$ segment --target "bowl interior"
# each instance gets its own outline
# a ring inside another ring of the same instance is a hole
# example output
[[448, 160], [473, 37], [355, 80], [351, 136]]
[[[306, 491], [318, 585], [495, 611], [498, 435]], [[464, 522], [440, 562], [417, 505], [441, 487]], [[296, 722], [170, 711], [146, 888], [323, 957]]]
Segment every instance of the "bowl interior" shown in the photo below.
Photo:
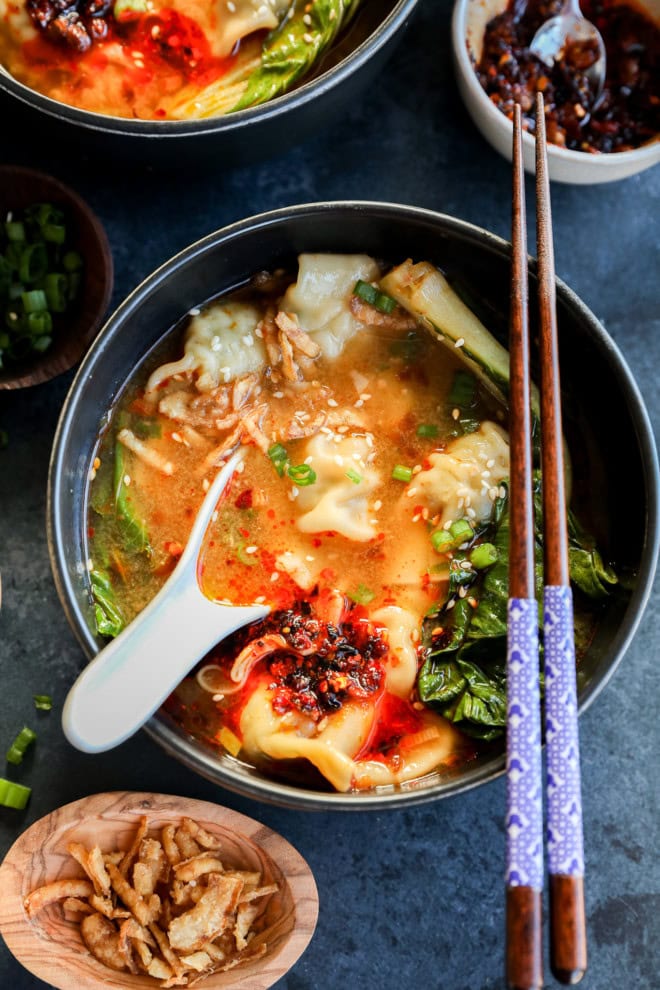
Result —
[[276, 833], [248, 817], [207, 802], [150, 793], [113, 792], [95, 795], [65, 806], [33, 824], [12, 847], [0, 871], [1, 898], [0, 927], [12, 953], [32, 972], [62, 989], [93, 990], [102, 986], [135, 988], [155, 986], [153, 977], [143, 974], [115, 973], [84, 949], [78, 924], [66, 920], [59, 904], [51, 904], [30, 919], [22, 906], [25, 896], [47, 882], [83, 876], [81, 868], [67, 851], [67, 843], [78, 842], [89, 848], [97, 844], [103, 852], [129, 849], [142, 815], [147, 818], [149, 834], [155, 837], [166, 824], [179, 825], [185, 815], [192, 818], [219, 840], [224, 868], [250, 869], [261, 873], [263, 885], [277, 883], [279, 890], [269, 896], [264, 908], [263, 933], [258, 936], [268, 944], [265, 956], [246, 962], [238, 969], [209, 975], [203, 983], [211, 990], [223, 990], [245, 980], [256, 990], [264, 990], [281, 977], [305, 949], [315, 928], [317, 913], [316, 887], [308, 865], [291, 845]]
[[[189, 308], [242, 283], [254, 271], [291, 265], [300, 251], [366, 252], [394, 263], [409, 257], [441, 266], [485, 324], [505, 343], [507, 334], [509, 247], [504, 241], [468, 224], [422, 210], [373, 204], [329, 204], [295, 208], [256, 218], [210, 236], [173, 259], [136, 290], [111, 319], [77, 375], [61, 419], [51, 464], [49, 524], [52, 561], [60, 595], [70, 622], [89, 657], [101, 646], [93, 631], [92, 614], [82, 578], [86, 558], [85, 484], [104, 407], [112, 405], [132, 369]], [[558, 285], [558, 309], [565, 429], [573, 461], [574, 503], [605, 554], [627, 578], [626, 587], [610, 599], [600, 615], [597, 630], [579, 669], [580, 700], [584, 706], [606, 681], [633, 632], [648, 592], [657, 553], [657, 467], [652, 436], [641, 398], [615, 346], [595, 318], [565, 286]], [[204, 748], [159, 713], [147, 728], [169, 752], [201, 773], [242, 793], [295, 806], [351, 808], [397, 804], [449, 794], [486, 780], [502, 769], [502, 747], [485, 748], [477, 760], [453, 772], [435, 773], [411, 784], [367, 793], [340, 795], [300, 789], [269, 780], [239, 761]], [[535, 279], [531, 274], [531, 313], [535, 311]]]
[[3, 220], [8, 212], [21, 210], [34, 203], [44, 202], [59, 206], [64, 210], [71, 244], [83, 257], [85, 266], [82, 290], [68, 311], [55, 321], [52, 345], [47, 351], [11, 364], [0, 370], [0, 389], [11, 389], [44, 382], [69, 369], [80, 359], [100, 325], [110, 300], [113, 281], [113, 265], [111, 252], [105, 232], [96, 216], [77, 194], [53, 177], [30, 169], [16, 166], [0, 166], [0, 216]]

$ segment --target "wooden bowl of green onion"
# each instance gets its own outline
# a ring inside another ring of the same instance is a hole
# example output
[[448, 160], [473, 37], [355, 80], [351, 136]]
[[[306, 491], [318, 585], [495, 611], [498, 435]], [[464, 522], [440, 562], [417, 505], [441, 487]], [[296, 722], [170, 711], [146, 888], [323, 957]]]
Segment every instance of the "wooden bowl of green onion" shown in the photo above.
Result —
[[52, 176], [20, 166], [0, 166], [0, 389], [21, 388], [45, 382], [71, 368], [82, 357], [101, 324], [109, 303], [113, 284], [113, 262], [108, 240], [100, 222], [84, 201], [73, 191]]

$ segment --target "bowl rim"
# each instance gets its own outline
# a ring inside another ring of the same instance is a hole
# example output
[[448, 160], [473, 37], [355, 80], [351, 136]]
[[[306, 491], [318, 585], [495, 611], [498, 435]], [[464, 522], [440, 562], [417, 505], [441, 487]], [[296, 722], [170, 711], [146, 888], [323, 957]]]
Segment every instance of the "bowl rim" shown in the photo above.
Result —
[[[64, 489], [64, 448], [69, 427], [75, 415], [79, 392], [86, 380], [93, 377], [94, 363], [101, 358], [105, 341], [130, 318], [131, 313], [178, 268], [190, 264], [207, 251], [244, 234], [287, 223], [301, 217], [321, 218], [329, 213], [342, 214], [356, 223], [361, 217], [375, 216], [392, 222], [416, 220], [473, 241], [502, 255], [510, 255], [510, 242], [470, 222], [423, 208], [390, 203], [351, 200], [308, 203], [269, 211], [236, 222], [202, 237], [170, 258], [131, 291], [102, 328], [80, 366], [65, 399], [55, 433], [49, 467], [47, 497], [47, 532], [49, 553], [56, 589], [70, 626], [89, 660], [98, 652], [98, 645], [85, 622], [66, 568], [62, 514], [55, 493]], [[299, 810], [382, 810], [428, 802], [461, 793], [503, 774], [505, 767], [505, 754], [499, 754], [455, 779], [449, 778], [436, 786], [424, 787], [424, 780], [348, 794], [304, 790], [276, 781], [253, 778], [234, 770], [228, 759], [219, 772], [216, 759], [167, 724], [166, 718], [155, 714], [143, 728], [170, 755], [208, 779], [244, 796]], [[643, 472], [646, 501], [645, 534], [638, 576], [620, 626], [610, 644], [611, 659], [609, 665], [596, 673], [579, 697], [579, 713], [585, 711], [613, 676], [638, 628], [651, 593], [660, 547], [660, 473], [652, 426], [640, 390], [618, 346], [585, 303], [561, 279], [557, 278], [557, 296], [582, 322], [591, 340], [598, 340], [619, 381], [634, 426]]]
[[383, 48], [411, 15], [420, 0], [396, 0], [389, 14], [356, 48], [352, 50], [334, 66], [290, 91], [256, 106], [232, 113], [196, 120], [147, 120], [106, 115], [72, 106], [42, 94], [17, 80], [0, 63], [0, 88], [21, 101], [56, 119], [64, 119], [91, 131], [127, 137], [135, 136], [151, 139], [172, 139], [211, 133], [231, 133], [240, 132], [254, 121], [263, 118], [278, 120], [291, 109], [304, 106], [311, 101], [328, 93], [359, 69], [374, 55]]
[[[467, 17], [468, 9], [475, 0], [455, 0], [451, 20], [451, 38], [455, 61], [462, 78], [469, 91], [470, 97], [480, 105], [481, 112], [486, 115], [490, 124], [502, 133], [513, 130], [512, 121], [496, 108], [485, 92], [478, 80], [470, 57], [467, 36]], [[619, 170], [623, 164], [651, 165], [660, 161], [660, 132], [655, 137], [634, 149], [604, 154], [579, 151], [563, 148], [548, 142], [547, 149], [549, 160], [554, 158], [563, 163], [584, 166], [592, 164], [601, 171]], [[524, 129], [522, 135], [523, 148], [533, 153], [535, 146], [534, 137]]]
[[3, 188], [8, 176], [22, 178], [30, 182], [44, 183], [85, 220], [97, 243], [103, 266], [103, 283], [93, 319], [85, 326], [80, 328], [77, 338], [79, 342], [79, 351], [65, 361], [55, 357], [48, 351], [41, 355], [34, 370], [24, 368], [14, 376], [9, 374], [10, 369], [0, 370], [0, 392], [15, 390], [45, 383], [67, 372], [81, 360], [105, 320], [114, 289], [114, 258], [106, 229], [99, 217], [89, 204], [78, 192], [55, 175], [33, 167], [8, 162], [0, 164], [0, 182]]

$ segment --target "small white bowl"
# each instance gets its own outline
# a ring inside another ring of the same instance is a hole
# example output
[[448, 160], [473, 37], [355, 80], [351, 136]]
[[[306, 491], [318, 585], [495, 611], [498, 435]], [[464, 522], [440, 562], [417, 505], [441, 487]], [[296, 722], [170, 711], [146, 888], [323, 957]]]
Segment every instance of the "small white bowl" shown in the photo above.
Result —
[[[512, 125], [509, 119], [495, 107], [479, 83], [474, 67], [480, 58], [486, 25], [492, 18], [506, 9], [509, 0], [456, 0], [452, 21], [452, 41], [454, 64], [459, 90], [468, 112], [483, 135], [498, 152], [510, 160], [512, 156]], [[548, 167], [551, 180], [576, 184], [595, 184], [622, 179], [642, 171], [660, 162], [660, 134], [655, 139], [634, 150], [601, 154], [593, 154], [565, 149], [548, 144]], [[523, 153], [525, 170], [534, 173], [534, 139], [529, 133], [523, 133]], [[660, 0], [636, 0], [636, 4], [660, 24]]]

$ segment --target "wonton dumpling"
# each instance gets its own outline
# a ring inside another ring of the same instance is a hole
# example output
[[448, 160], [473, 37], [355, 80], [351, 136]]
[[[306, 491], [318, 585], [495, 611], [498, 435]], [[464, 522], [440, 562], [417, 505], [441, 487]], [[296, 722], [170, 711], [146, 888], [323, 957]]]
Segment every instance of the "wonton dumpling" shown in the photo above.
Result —
[[386, 666], [386, 685], [389, 692], [405, 699], [409, 697], [416, 681], [418, 665], [417, 653], [413, 640], [413, 632], [419, 629], [420, 623], [412, 612], [398, 606], [386, 606], [373, 613], [370, 617], [373, 622], [387, 629], [388, 656]]
[[174, 9], [194, 20], [204, 32], [215, 57], [222, 58], [230, 54], [236, 42], [256, 31], [263, 30], [269, 31], [276, 28], [290, 4], [290, 0], [234, 0], [231, 11], [226, 0], [158, 0], [154, 6], [160, 9]]
[[324, 254], [303, 254], [299, 256], [299, 268], [297, 281], [287, 289], [281, 307], [284, 311], [296, 313], [300, 326], [319, 344], [326, 358], [333, 359], [340, 354], [346, 342], [364, 326], [351, 312], [349, 304], [357, 280], [370, 282], [379, 278], [380, 272], [376, 262], [367, 255]]
[[[418, 474], [413, 481], [420, 500], [425, 502], [433, 514], [440, 513], [440, 525], [468, 516], [479, 522], [486, 521], [491, 515], [493, 503], [490, 491], [509, 475], [510, 452], [507, 433], [495, 423], [486, 420], [477, 431], [455, 439], [443, 453], [433, 453], [428, 457], [432, 467]], [[474, 516], [465, 510], [474, 509]]]
[[243, 302], [214, 303], [202, 312], [192, 317], [187, 330], [183, 356], [180, 360], [162, 365], [153, 372], [148, 381], [146, 388], [147, 393], [158, 387], [161, 382], [178, 373], [197, 372], [196, 387], [202, 392], [210, 391], [222, 384], [257, 370], [266, 364], [266, 352], [263, 342], [254, 332], [261, 319], [258, 308]]
[[[371, 451], [364, 436], [343, 436], [338, 444], [326, 434], [320, 433], [307, 442], [304, 460], [311, 458], [310, 464], [317, 476], [315, 484], [300, 488], [297, 503], [302, 512], [296, 523], [301, 532], [310, 533], [334, 531], [353, 541], [365, 542], [375, 537], [377, 531], [368, 516], [369, 497], [380, 482], [380, 474], [370, 465], [362, 466]], [[352, 467], [360, 476], [361, 480], [357, 485], [345, 474]], [[354, 454], [360, 457], [362, 464], [356, 461]]]

